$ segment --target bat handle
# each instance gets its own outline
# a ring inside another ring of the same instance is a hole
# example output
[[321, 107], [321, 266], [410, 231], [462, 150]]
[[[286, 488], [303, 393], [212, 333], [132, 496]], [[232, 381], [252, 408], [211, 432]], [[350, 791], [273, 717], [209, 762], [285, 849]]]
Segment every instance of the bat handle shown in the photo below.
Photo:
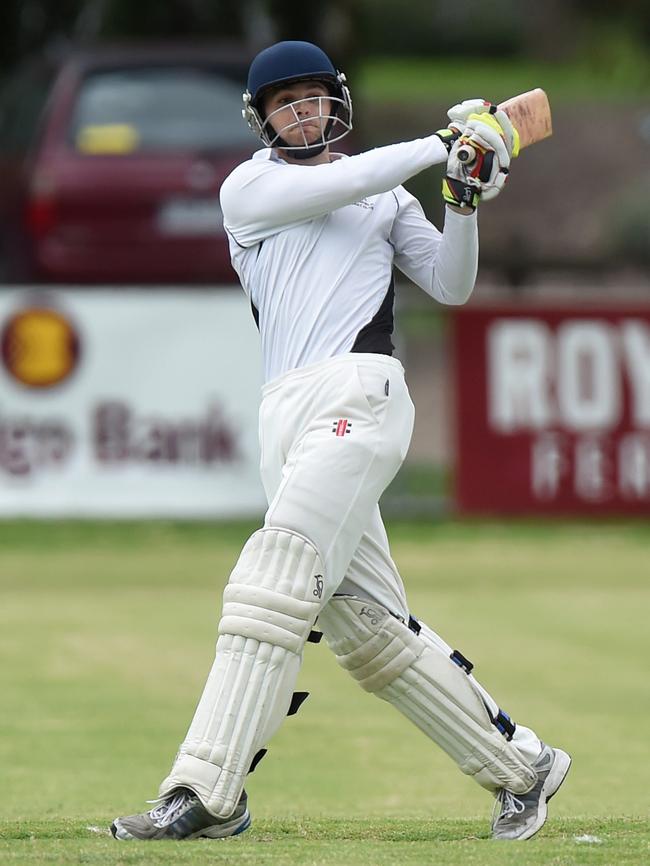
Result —
[[460, 162], [464, 164], [469, 164], [475, 161], [477, 156], [476, 151], [471, 145], [465, 144], [460, 147], [457, 152], [457, 157]]

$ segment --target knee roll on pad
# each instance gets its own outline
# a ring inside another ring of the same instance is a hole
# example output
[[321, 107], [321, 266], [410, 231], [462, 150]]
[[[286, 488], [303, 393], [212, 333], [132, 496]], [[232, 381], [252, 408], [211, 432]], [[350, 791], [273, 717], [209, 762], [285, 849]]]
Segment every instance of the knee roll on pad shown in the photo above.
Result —
[[537, 780], [536, 773], [510, 742], [495, 729], [485, 704], [482, 689], [449, 656], [443, 640], [431, 640], [416, 634], [381, 605], [349, 596], [334, 596], [320, 614], [319, 625], [342, 667], [349, 671], [364, 689], [391, 703], [443, 749], [458, 765], [463, 772], [474, 777], [479, 784], [492, 791], [505, 787], [517, 794], [527, 792]]
[[234, 811], [253, 758], [279, 727], [291, 705], [294, 684], [300, 667], [302, 650], [320, 610], [324, 584], [323, 566], [318, 551], [308, 540], [291, 531], [273, 528], [259, 530], [247, 541], [226, 587], [215, 660], [189, 730], [169, 775], [160, 786], [161, 797], [180, 785], [190, 787], [198, 794], [208, 810], [217, 817], [227, 817]]
[[275, 529], [266, 529], [257, 531], [245, 546], [225, 588], [223, 612], [219, 627], [219, 635], [238, 635], [283, 647], [292, 653], [300, 653], [308, 637], [319, 610], [323, 591], [323, 574], [319, 554], [308, 540], [292, 532]]

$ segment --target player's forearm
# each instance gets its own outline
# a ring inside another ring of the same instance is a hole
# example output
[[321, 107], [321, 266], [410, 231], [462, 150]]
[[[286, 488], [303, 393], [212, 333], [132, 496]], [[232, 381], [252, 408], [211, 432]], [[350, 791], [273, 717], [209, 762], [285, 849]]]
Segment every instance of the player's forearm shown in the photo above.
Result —
[[251, 243], [260, 233], [320, 216], [369, 196], [387, 192], [421, 171], [447, 159], [447, 150], [436, 135], [425, 138], [379, 148], [348, 158], [339, 159], [327, 164], [311, 166], [286, 165], [280, 166], [269, 166], [269, 170], [252, 175], [249, 179], [242, 177], [241, 182], [225, 183], [220, 195], [226, 224], [240, 243]]
[[466, 216], [446, 209], [443, 235], [437, 253], [434, 266], [431, 293], [441, 303], [452, 305], [460, 305], [468, 300], [474, 288], [478, 266], [478, 234], [476, 214]]
[[344, 159], [340, 159], [322, 168], [329, 172], [328, 179], [335, 187], [330, 193], [345, 203], [353, 203], [361, 197], [374, 195], [389, 191], [425, 169], [446, 161], [448, 152], [439, 137], [434, 135], [424, 138], [378, 148]]

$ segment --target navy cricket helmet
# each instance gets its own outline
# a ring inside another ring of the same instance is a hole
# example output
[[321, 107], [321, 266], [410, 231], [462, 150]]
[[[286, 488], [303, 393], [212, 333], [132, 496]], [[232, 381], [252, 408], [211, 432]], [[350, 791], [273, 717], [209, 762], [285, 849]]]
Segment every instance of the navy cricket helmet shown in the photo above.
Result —
[[[263, 50], [255, 57], [250, 66], [246, 91], [243, 96], [244, 104], [243, 115], [252, 131], [268, 146], [292, 151], [295, 158], [306, 158], [320, 154], [328, 144], [344, 137], [352, 129], [352, 105], [344, 74], [336, 70], [328, 56], [317, 45], [302, 41], [283, 41], [275, 44]], [[317, 140], [308, 142], [295, 107], [305, 100], [297, 100], [266, 116], [264, 109], [264, 98], [272, 89], [301, 81], [316, 81], [326, 86], [330, 97], [307, 97], [313, 101], [318, 100], [318, 113], [321, 123], [321, 135]], [[294, 128], [302, 131], [302, 143], [290, 145], [282, 136]], [[285, 111], [283, 124], [279, 130], [273, 126], [274, 115]], [[292, 112], [286, 122], [286, 107]]]

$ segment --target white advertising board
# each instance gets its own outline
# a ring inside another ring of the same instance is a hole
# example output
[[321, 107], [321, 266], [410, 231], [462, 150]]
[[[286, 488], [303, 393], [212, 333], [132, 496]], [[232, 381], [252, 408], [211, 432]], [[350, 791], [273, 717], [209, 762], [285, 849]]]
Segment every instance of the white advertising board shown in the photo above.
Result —
[[258, 473], [258, 411], [261, 380], [261, 367], [258, 336], [247, 299], [239, 288], [194, 289], [173, 290], [97, 289], [15, 290], [0, 292], [0, 516], [199, 517], [239, 517], [264, 513], [265, 499]]

